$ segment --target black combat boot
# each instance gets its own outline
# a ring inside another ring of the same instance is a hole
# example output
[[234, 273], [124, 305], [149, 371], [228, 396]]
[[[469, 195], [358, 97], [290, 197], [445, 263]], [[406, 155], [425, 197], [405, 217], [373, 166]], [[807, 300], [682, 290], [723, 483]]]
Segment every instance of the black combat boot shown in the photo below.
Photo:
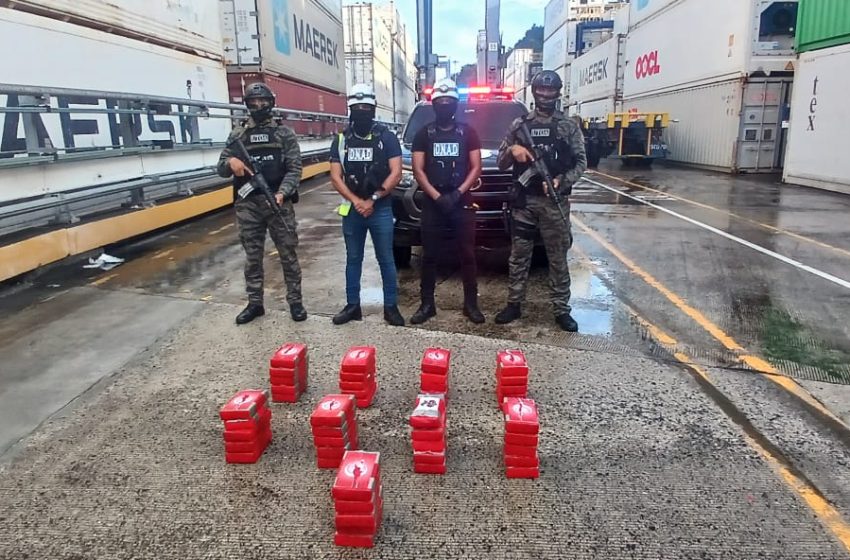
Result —
[[299, 322], [303, 321], [307, 319], [307, 313], [302, 303], [298, 302], [290, 305], [290, 314], [293, 321]]
[[260, 304], [249, 303], [244, 310], [240, 312], [236, 318], [236, 324], [240, 325], [248, 323], [252, 321], [256, 318], [264, 315], [265, 313], [264, 306]]
[[571, 317], [570, 313], [565, 313], [555, 317], [556, 322], [562, 330], [570, 332], [578, 332], [578, 325], [576, 321]]
[[483, 314], [479, 309], [477, 303], [468, 303], [464, 305], [463, 311], [463, 315], [467, 317], [471, 322], [477, 324], [481, 324], [485, 322], [485, 318]]
[[390, 325], [395, 326], [404, 326], [405, 324], [403, 317], [400, 312], [397, 306], [394, 305], [390, 306], [384, 306], [384, 318], [386, 322]]
[[495, 324], [506, 324], [514, 321], [522, 317], [521, 308], [520, 303], [508, 303], [506, 307], [495, 316]]
[[428, 301], [422, 303], [415, 313], [412, 316], [410, 320], [411, 324], [422, 324], [437, 314], [435, 304], [433, 301]]
[[347, 304], [340, 312], [333, 317], [332, 322], [336, 325], [341, 325], [353, 320], [362, 320], [362, 312], [359, 304]]

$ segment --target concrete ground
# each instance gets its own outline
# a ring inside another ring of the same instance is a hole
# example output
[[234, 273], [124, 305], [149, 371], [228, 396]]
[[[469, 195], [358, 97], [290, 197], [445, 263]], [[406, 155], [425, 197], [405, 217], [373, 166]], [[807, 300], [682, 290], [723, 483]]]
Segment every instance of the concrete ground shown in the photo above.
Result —
[[[481, 251], [481, 304], [489, 322], [470, 326], [460, 314], [462, 291], [454, 263], [445, 262], [437, 293], [439, 316], [421, 328], [392, 328], [382, 324], [379, 274], [370, 254], [364, 272], [365, 321], [334, 328], [328, 318], [344, 304], [344, 250], [333, 209], [338, 199], [320, 179], [305, 183], [298, 211], [307, 323], [292, 323], [285, 309], [281, 273], [270, 243], [267, 263], [267, 316], [237, 329], [232, 320], [243, 304], [242, 255], [231, 213], [224, 212], [110, 251], [128, 262], [108, 273], [66, 264], [1, 292], [0, 324], [0, 558], [332, 558], [845, 558], [850, 557], [850, 375], [850, 296], [842, 284], [850, 259], [846, 197], [777, 184], [768, 179], [732, 177], [669, 167], [630, 173], [608, 166], [576, 188], [572, 200], [576, 244], [571, 254], [574, 312], [581, 334], [557, 332], [549, 311], [545, 268], [535, 268], [524, 319], [508, 328], [491, 322], [506, 296], [504, 251]], [[383, 456], [385, 517], [376, 548], [367, 552], [333, 547], [332, 472], [316, 470], [307, 419], [315, 401], [336, 389], [336, 373], [343, 350], [356, 343], [378, 347], [380, 393], [373, 407], [357, 412], [363, 447]], [[301, 340], [310, 345], [310, 390], [297, 405], [273, 405], [275, 441], [257, 465], [225, 465], [217, 409], [238, 389], [264, 386], [267, 360], [279, 343]], [[495, 352], [506, 347], [523, 347], [533, 367], [530, 395], [541, 408], [541, 479], [509, 482], [503, 475], [501, 455], [502, 421], [495, 404], [493, 370]], [[449, 417], [449, 473], [443, 477], [413, 475], [406, 418], [416, 397], [418, 358], [432, 344], [454, 350]], [[418, 259], [400, 274], [401, 308], [408, 318], [418, 304]], [[767, 368], [790, 377], [767, 376], [755, 370]]]

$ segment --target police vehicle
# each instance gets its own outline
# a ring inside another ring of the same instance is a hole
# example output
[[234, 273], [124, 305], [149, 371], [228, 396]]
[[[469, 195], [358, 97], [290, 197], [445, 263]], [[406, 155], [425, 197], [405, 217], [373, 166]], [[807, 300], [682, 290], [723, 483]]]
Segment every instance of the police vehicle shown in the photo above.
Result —
[[[526, 114], [528, 110], [524, 104], [514, 99], [513, 88], [494, 88], [482, 86], [458, 88], [460, 98], [455, 121], [466, 123], [474, 128], [480, 137], [482, 145], [482, 173], [479, 184], [471, 189], [474, 203], [478, 208], [476, 214], [476, 240], [478, 246], [493, 247], [503, 247], [510, 244], [507, 209], [512, 178], [512, 173], [499, 171], [496, 161], [499, 147], [512, 121]], [[420, 230], [420, 218], [423, 199], [427, 196], [418, 186], [412, 171], [411, 145], [417, 132], [434, 121], [434, 112], [430, 100], [431, 88], [424, 91], [425, 99], [416, 105], [403, 131], [402, 140], [403, 175], [401, 182], [393, 191], [393, 207], [395, 218], [394, 254], [397, 266], [404, 267], [409, 265], [412, 247], [421, 245]]]

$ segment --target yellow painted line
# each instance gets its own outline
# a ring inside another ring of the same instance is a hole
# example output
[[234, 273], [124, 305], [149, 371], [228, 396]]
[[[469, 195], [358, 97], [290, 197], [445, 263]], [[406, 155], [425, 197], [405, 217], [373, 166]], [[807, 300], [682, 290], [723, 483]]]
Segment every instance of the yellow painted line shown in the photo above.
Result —
[[209, 232], [208, 235], [216, 235], [233, 227], [234, 227], [234, 223], [230, 223], [218, 229]]
[[[821, 523], [839, 540], [846, 550], [850, 554], [850, 526], [837, 509], [824, 499], [816, 489], [804, 480], [797, 476], [777, 457], [744, 432], [743, 436], [748, 445], [756, 451], [787, 486], [797, 494], [818, 518]], [[676, 349], [678, 342], [674, 338], [652, 323], [644, 318], [628, 305], [623, 303], [628, 312], [661, 344], [671, 352], [677, 361], [688, 368], [713, 387], [719, 391], [707, 372], [695, 363], [690, 357]], [[578, 249], [579, 254], [589, 261], [586, 255]]]
[[90, 286], [99, 286], [118, 276], [117, 272], [103, 277], [99, 279], [89, 283]]
[[679, 309], [694, 321], [728, 349], [734, 353], [740, 361], [759, 373], [765, 374], [766, 378], [805, 402], [822, 414], [845, 429], [850, 431], [850, 427], [840, 418], [833, 413], [817, 399], [792, 379], [786, 377], [765, 360], [749, 353], [730, 336], [698, 310], [686, 303], [684, 299], [677, 295], [589, 227], [580, 219], [574, 215], [570, 218], [585, 233], [607, 250], [619, 260], [633, 273], [641, 278], [649, 285], [657, 290]]
[[175, 249], [169, 249], [167, 250], [163, 250], [155, 254], [150, 258], [153, 260], [157, 260], [165, 257], [173, 253]]
[[618, 181], [625, 184], [648, 191], [660, 194], [682, 202], [729, 216], [763, 228], [776, 233], [783, 234], [798, 240], [814, 244], [823, 248], [832, 250], [842, 254], [850, 258], [850, 250], [846, 250], [812, 238], [760, 222], [733, 212], [707, 204], [646, 186], [612, 175], [598, 171], [593, 171], [595, 174]]
[[279, 254], [277, 250], [275, 250], [268, 253], [268, 256], [275, 256]]

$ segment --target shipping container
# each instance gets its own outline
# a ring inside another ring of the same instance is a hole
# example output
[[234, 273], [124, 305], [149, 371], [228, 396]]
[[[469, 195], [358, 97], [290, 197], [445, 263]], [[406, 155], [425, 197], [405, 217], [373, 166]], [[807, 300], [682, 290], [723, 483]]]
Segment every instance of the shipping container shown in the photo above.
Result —
[[570, 104], [575, 104], [609, 98], [616, 100], [622, 100], [622, 88], [623, 72], [622, 55], [626, 38], [617, 37], [603, 43], [577, 58], [571, 63]]
[[630, 14], [630, 6], [626, 5], [610, 13], [610, 17], [614, 22], [613, 35], [619, 35], [626, 36], [629, 30]]
[[798, 53], [850, 43], [850, 3], [846, 0], [801, 0], [799, 5], [796, 44]]
[[[51, 95], [47, 101], [52, 109], [83, 109], [116, 107], [101, 91], [228, 103], [227, 77], [223, 64], [207, 58], [16, 10], [0, 8], [0, 52], [20, 52], [21, 44], [39, 45], [33, 56], [9, 56], [4, 59], [3, 82], [37, 87], [85, 90], [84, 95]], [[0, 201], [7, 201], [90, 186], [127, 180], [151, 174], [200, 169], [214, 164], [221, 149], [196, 145], [186, 150], [155, 150], [150, 147], [188, 144], [194, 140], [187, 133], [184, 119], [159, 112], [186, 110], [178, 104], [158, 107], [134, 120], [135, 140], [149, 148], [141, 153], [47, 165], [29, 165], [5, 171]], [[104, 113], [87, 114], [50, 112], [32, 115], [41, 132], [40, 146], [58, 152], [108, 150], [125, 145], [125, 138], [116, 125], [117, 121]], [[24, 124], [18, 113], [0, 113], [0, 152], [23, 150]], [[199, 135], [196, 142], [224, 142], [231, 129], [230, 118], [202, 118], [198, 120]], [[0, 107], [17, 107], [22, 100], [15, 95], [0, 95]], [[94, 63], [92, 53], [98, 53]]]
[[785, 145], [785, 136], [782, 122], [790, 96], [791, 80], [787, 78], [739, 78], [670, 92], [624, 100], [623, 111], [667, 112], [674, 121], [667, 130], [667, 142], [671, 151], [670, 160], [724, 171], [741, 172], [776, 172], [781, 169]]
[[783, 178], [786, 182], [821, 188], [850, 194], [850, 167], [846, 158], [838, 154], [846, 144], [847, 132], [850, 128], [850, 113], [847, 109], [847, 93], [850, 89], [850, 44], [804, 53], [800, 57], [794, 88], [789, 131], [789, 139]]
[[547, 38], [545, 40], [543, 44], [543, 51], [542, 56], [543, 68], [553, 70], [561, 67], [568, 63], [572, 57], [568, 53], [568, 34], [570, 26], [569, 23], [562, 25]]
[[339, 93], [345, 91], [345, 71], [341, 14], [328, 9], [338, 7], [338, 2], [327, 0], [320, 2], [316, 0], [219, 0], [225, 59], [229, 71], [240, 73], [251, 72], [277, 76]]
[[546, 6], [544, 12], [544, 39], [546, 39], [567, 22], [570, 16], [570, 0], [550, 0]]
[[181, 0], [158, 1], [140, 0], [16, 0], [13, 4], [16, 10], [27, 11], [55, 19], [132, 38], [141, 39], [149, 43], [206, 56], [219, 60], [222, 56], [222, 33], [217, 3], [211, 1]]
[[706, 11], [702, 0], [680, 0], [630, 31], [626, 51], [626, 65], [624, 95], [630, 97], [656, 93], [756, 75], [790, 74], [793, 70], [793, 31], [788, 31], [782, 35], [768, 23], [763, 21], [762, 15], [782, 12], [795, 2], [774, 2], [762, 0], [713, 0], [712, 9]]
[[622, 111], [622, 102], [617, 101], [613, 98], [606, 98], [570, 105], [568, 114], [571, 116], [576, 115], [580, 115], [583, 119], [602, 120], [606, 119], [608, 114]]
[[[666, 9], [673, 4], [683, 1], [684, 0], [633, 0], [630, 4], [629, 11], [630, 9], [629, 20], [630, 28], [635, 28], [643, 24], [644, 21]], [[741, 0], [742, 2], [748, 0]]]

